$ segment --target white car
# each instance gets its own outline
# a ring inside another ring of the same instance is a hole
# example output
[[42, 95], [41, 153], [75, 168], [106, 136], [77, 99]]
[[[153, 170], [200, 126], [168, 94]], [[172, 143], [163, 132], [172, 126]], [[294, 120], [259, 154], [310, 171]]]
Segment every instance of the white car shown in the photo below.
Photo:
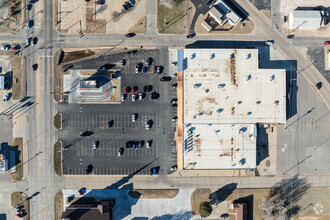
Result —
[[123, 94], [122, 93], [121, 98], [122, 103], [124, 101], [126, 97], [125, 94]]
[[272, 40], [268, 40], [270, 41], [266, 41], [265, 44], [267, 46], [273, 45], [274, 43], [274, 41]]
[[1, 47], [1, 50], [8, 50], [12, 47], [9, 45], [5, 45]]
[[8, 92], [6, 95], [5, 93], [4, 100], [5, 101], [9, 101], [9, 100], [11, 96], [10, 92], [9, 94]]
[[139, 100], [142, 100], [143, 98], [143, 93], [139, 93]]
[[137, 118], [137, 113], [134, 113], [132, 116], [132, 122], [135, 122]]
[[132, 97], [132, 101], [136, 101], [137, 97], [137, 94], [133, 94]]
[[151, 144], [151, 140], [150, 140], [146, 142], [146, 148], [150, 148]]

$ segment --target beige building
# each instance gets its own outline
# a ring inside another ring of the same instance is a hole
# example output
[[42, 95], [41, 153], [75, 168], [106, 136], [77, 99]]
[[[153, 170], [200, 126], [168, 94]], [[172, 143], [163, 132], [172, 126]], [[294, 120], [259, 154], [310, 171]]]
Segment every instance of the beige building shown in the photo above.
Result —
[[182, 49], [180, 54], [178, 62], [182, 62], [182, 101], [182, 122], [182, 133], [183, 169], [256, 169], [256, 123], [282, 124], [286, 122], [286, 90], [285, 69], [258, 69], [258, 50], [254, 49]]

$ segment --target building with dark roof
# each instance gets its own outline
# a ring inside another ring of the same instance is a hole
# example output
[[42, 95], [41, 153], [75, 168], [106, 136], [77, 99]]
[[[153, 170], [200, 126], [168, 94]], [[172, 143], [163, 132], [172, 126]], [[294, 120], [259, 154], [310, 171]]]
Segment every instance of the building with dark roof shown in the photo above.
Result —
[[93, 204], [72, 204], [68, 207], [66, 209], [62, 214], [62, 220], [112, 220], [112, 208], [110, 204], [110, 201], [103, 201]]

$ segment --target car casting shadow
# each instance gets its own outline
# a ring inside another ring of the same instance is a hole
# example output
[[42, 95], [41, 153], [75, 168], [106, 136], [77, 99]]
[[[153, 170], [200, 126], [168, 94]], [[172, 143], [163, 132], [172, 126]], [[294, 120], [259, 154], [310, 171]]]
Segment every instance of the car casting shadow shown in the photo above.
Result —
[[226, 200], [228, 197], [228, 196], [232, 194], [233, 192], [237, 187], [237, 183], [231, 183], [222, 187], [216, 191], [212, 193], [209, 196], [211, 206], [212, 205], [217, 205], [222, 202]]

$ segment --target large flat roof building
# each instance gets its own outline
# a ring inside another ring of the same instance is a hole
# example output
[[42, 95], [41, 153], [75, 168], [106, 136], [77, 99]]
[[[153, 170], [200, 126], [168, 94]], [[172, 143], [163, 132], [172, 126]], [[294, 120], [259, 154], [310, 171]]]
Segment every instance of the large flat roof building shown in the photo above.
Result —
[[286, 92], [285, 69], [258, 69], [258, 49], [183, 49], [179, 51], [178, 62], [182, 62], [182, 101], [182, 127], [182, 137], [183, 159], [183, 169], [256, 169], [256, 123], [286, 123]]
[[322, 26], [322, 15], [320, 11], [318, 10], [293, 10], [295, 11], [291, 11], [289, 15], [289, 25], [291, 29], [316, 29]]

